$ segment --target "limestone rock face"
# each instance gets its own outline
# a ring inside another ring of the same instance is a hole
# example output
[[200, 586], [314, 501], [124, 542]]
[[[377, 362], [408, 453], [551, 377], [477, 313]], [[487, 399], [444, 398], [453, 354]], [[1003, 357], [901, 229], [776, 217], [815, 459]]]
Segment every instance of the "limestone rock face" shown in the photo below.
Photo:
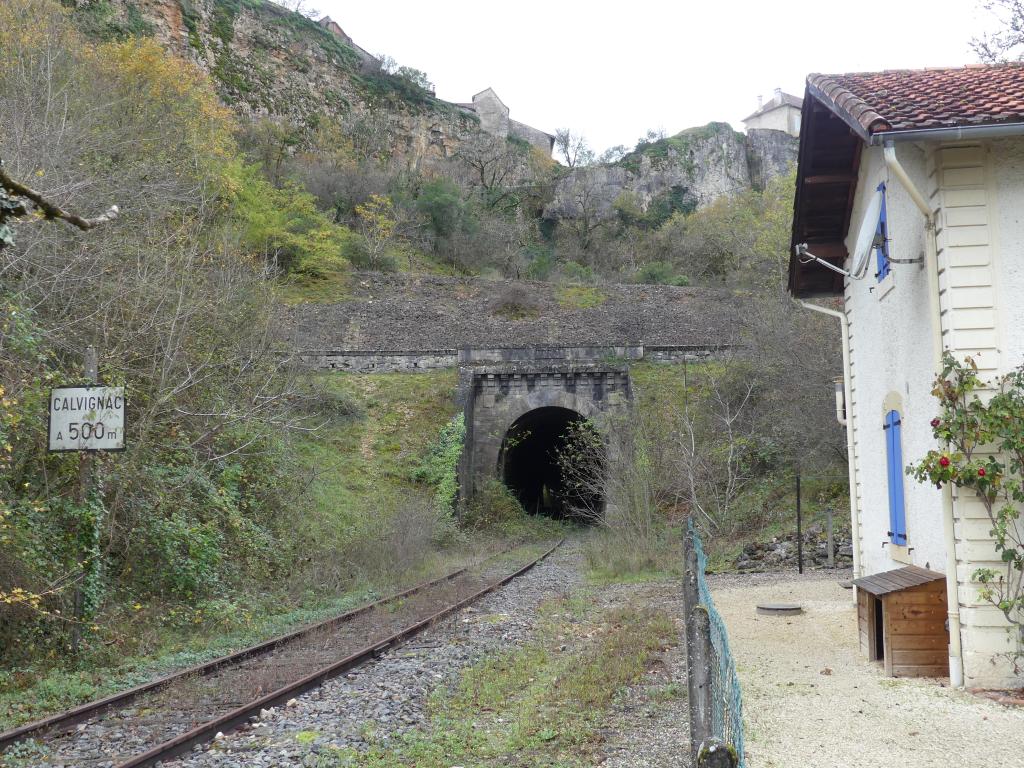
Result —
[[770, 180], [778, 176], [786, 174], [796, 164], [799, 145], [798, 139], [783, 131], [764, 129], [750, 129], [746, 135], [747, 157], [752, 186], [756, 189], [763, 189]]
[[277, 117], [299, 126], [309, 126], [322, 114], [352, 124], [362, 121], [395, 158], [414, 168], [450, 157], [462, 141], [479, 134], [479, 120], [473, 115], [379, 71], [373, 59], [314, 21], [262, 0], [110, 0], [111, 9], [122, 18], [139, 17], [151, 28], [154, 38], [176, 55], [194, 63], [211, 75], [222, 100], [240, 115]]
[[613, 215], [616, 204], [646, 211], [655, 203], [668, 201], [675, 210], [691, 210], [705, 206], [722, 197], [751, 188], [760, 189], [773, 177], [786, 173], [796, 158], [797, 139], [781, 131], [755, 130], [746, 135], [736, 132], [726, 123], [710, 123], [649, 144], [614, 163], [573, 169], [558, 182], [553, 201], [545, 208], [544, 217], [551, 219]]

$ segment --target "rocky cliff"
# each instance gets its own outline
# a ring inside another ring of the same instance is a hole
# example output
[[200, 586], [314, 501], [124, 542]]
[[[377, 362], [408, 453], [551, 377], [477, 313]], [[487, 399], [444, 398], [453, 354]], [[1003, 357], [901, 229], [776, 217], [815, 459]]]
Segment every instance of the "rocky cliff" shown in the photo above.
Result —
[[[438, 99], [408, 80], [382, 72], [374, 59], [352, 42], [338, 27], [334, 30], [266, 0], [75, 0], [78, 16], [84, 27], [96, 35], [150, 34], [181, 58], [194, 62], [211, 75], [223, 101], [244, 117], [274, 117], [300, 128], [314, 126], [326, 115], [353, 129], [374, 133], [373, 142], [399, 163], [415, 168], [435, 167], [482, 136], [480, 116]], [[781, 131], [755, 130], [744, 136], [724, 123], [713, 123], [643, 145], [616, 163], [570, 170], [556, 185], [553, 200], [543, 210], [547, 219], [610, 214], [618, 201], [645, 213], [655, 204], [670, 210], [692, 210], [736, 191], [760, 187], [796, 160], [797, 140]], [[527, 173], [524, 162], [517, 176]]]
[[372, 128], [392, 155], [414, 167], [451, 156], [462, 141], [479, 134], [479, 118], [433, 96], [402, 77], [388, 75], [342, 37], [308, 18], [263, 0], [78, 0], [78, 16], [91, 32], [150, 34], [176, 55], [193, 62], [210, 74], [223, 101], [243, 116], [274, 116], [299, 127], [315, 125], [325, 115], [346, 124]]
[[785, 132], [772, 130], [752, 130], [747, 135], [734, 131], [727, 123], [710, 123], [640, 147], [617, 162], [574, 169], [559, 180], [553, 200], [545, 209], [544, 216], [550, 219], [613, 215], [616, 207], [624, 207], [646, 212], [654, 205], [660, 205], [670, 212], [676, 210], [689, 211], [706, 205], [721, 197], [751, 188], [761, 189], [772, 177], [786, 173], [796, 160], [798, 140]]

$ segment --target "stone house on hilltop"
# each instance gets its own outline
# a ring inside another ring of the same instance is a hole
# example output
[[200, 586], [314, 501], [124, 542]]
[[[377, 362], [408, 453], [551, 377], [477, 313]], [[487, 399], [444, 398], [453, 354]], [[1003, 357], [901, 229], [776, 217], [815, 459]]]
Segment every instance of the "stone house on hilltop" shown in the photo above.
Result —
[[373, 71], [379, 69], [381, 65], [380, 59], [366, 51], [353, 41], [353, 40], [343, 29], [340, 25], [328, 16], [324, 16], [317, 23], [339, 38], [357, 53], [361, 63], [361, 69], [365, 72]]
[[[543, 131], [511, 119], [509, 115], [509, 109], [490, 87], [473, 96], [470, 103], [454, 103], [454, 107], [478, 117], [482, 131], [500, 138], [514, 138], [522, 140], [550, 156], [554, 146], [555, 137]], [[361, 62], [361, 68], [364, 73], [376, 71], [381, 68], [382, 61], [356, 44], [340, 25], [327, 15], [317, 22], [355, 51]]]
[[762, 98], [758, 96], [758, 109], [743, 120], [746, 131], [762, 129], [783, 131], [794, 137], [799, 136], [802, 102], [800, 98], [784, 92], [776, 88], [772, 99], [767, 103], [762, 103]]
[[953, 686], [1019, 687], [1010, 659], [1023, 640], [998, 609], [981, 598], [974, 572], [981, 567], [1006, 572], [993, 543], [987, 512], [973, 491], [927, 486], [906, 475], [904, 468], [937, 447], [930, 422], [940, 409], [931, 391], [943, 352], [977, 360], [982, 381], [994, 381], [1024, 363], [1024, 68], [1024, 64], [808, 76], [803, 104], [788, 289], [799, 300], [825, 296], [842, 304], [839, 311], [804, 302], [804, 306], [839, 318], [845, 373], [837, 394], [837, 415], [847, 428], [852, 521], [861, 649], [867, 658], [882, 661], [891, 675], [949, 676]]
[[502, 138], [514, 137], [523, 140], [548, 155], [552, 152], [555, 139], [553, 135], [511, 119], [509, 109], [501, 100], [491, 87], [473, 95], [471, 103], [459, 103], [455, 105], [465, 111], [479, 116], [481, 129], [490, 134]]

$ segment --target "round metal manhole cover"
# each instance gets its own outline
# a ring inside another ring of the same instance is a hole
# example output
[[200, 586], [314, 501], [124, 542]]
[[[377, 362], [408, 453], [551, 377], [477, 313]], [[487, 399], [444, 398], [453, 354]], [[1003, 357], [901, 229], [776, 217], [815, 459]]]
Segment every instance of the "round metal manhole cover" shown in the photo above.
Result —
[[758, 614], [776, 616], [786, 616], [802, 614], [802, 607], [796, 604], [778, 603], [767, 603], [757, 605], [756, 610]]

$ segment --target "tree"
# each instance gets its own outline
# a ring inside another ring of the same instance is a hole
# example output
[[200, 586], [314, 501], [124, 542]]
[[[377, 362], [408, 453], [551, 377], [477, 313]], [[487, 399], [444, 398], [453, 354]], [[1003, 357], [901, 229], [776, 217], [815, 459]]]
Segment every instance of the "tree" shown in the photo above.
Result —
[[563, 158], [570, 169], [591, 164], [594, 159], [594, 153], [590, 148], [586, 139], [582, 134], [575, 133], [568, 128], [561, 128], [556, 130], [555, 139], [555, 149]]
[[619, 144], [606, 149], [597, 157], [597, 162], [601, 164], [611, 164], [623, 159], [629, 151], [626, 146]]
[[469, 172], [469, 183], [478, 189], [483, 205], [488, 209], [513, 210], [518, 206], [520, 198], [519, 184], [524, 174], [529, 156], [529, 146], [480, 132], [460, 146], [455, 156]]
[[81, 230], [86, 231], [116, 218], [119, 212], [118, 206], [112, 206], [102, 215], [89, 219], [66, 211], [41, 193], [12, 179], [5, 171], [2, 160], [0, 160], [0, 249], [14, 245], [14, 230], [8, 222], [29, 216], [36, 209], [45, 220], [61, 219]]
[[981, 5], [993, 14], [997, 22], [997, 31], [974, 38], [970, 43], [971, 47], [982, 61], [988, 63], [1010, 60], [1021, 60], [1024, 56], [1024, 0], [988, 0]]
[[[238, 572], [264, 577], [282, 564], [276, 532], [295, 486], [276, 451], [291, 430], [315, 428], [297, 377], [275, 336], [272, 288], [264, 260], [268, 242], [242, 227], [244, 200], [275, 189], [264, 180], [252, 190], [233, 137], [234, 123], [205, 73], [167, 54], [152, 40], [89, 44], [73, 30], [60, 3], [43, 0], [6, 0], [0, 6], [0, 72], [19, 74], [0, 78], [0, 154], [9, 164], [2, 187], [6, 223], [19, 218], [17, 243], [0, 248], [0, 390], [0, 591], [42, 595], [35, 617], [0, 599], [0, 653], [5, 659], [18, 652], [30, 634], [57, 648], [71, 612], [65, 593], [81, 585], [91, 611], [102, 605], [106, 588], [118, 586], [131, 593], [193, 600], [221, 588]], [[127, 453], [95, 459], [104, 466], [92, 494], [76, 494], [77, 466], [71, 457], [46, 453], [45, 402], [54, 383], [81, 379], [81, 353], [89, 344], [99, 349], [102, 380], [127, 386], [132, 405]], [[119, 202], [121, 210], [84, 235], [78, 230], [97, 221], [66, 212], [93, 208], [97, 200]], [[75, 227], [36, 225], [49, 217], [70, 221]]]
[[359, 228], [364, 240], [371, 270], [377, 268], [396, 234], [397, 221], [393, 202], [389, 197], [380, 195], [372, 195], [369, 200], [356, 208], [356, 212], [359, 222]]

